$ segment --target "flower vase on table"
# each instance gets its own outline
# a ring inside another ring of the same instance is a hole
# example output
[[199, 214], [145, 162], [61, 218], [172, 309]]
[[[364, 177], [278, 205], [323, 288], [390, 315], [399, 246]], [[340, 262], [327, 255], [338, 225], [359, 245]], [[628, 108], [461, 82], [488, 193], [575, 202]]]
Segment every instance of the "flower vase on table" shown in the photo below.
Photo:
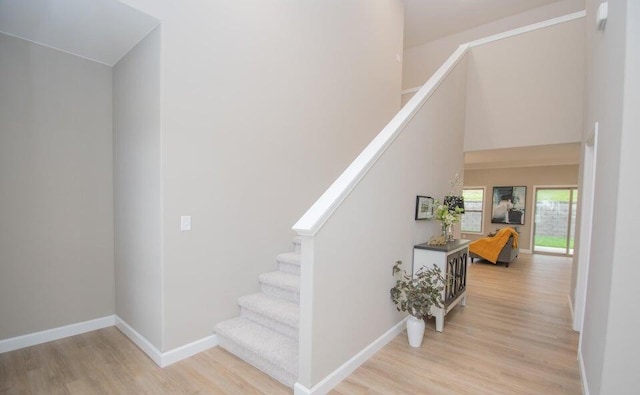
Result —
[[453, 229], [453, 224], [447, 224], [443, 222], [442, 225], [442, 236], [446, 242], [452, 241], [454, 240]]
[[447, 242], [454, 240], [453, 231], [453, 224], [460, 222], [463, 209], [460, 207], [450, 207], [445, 204], [439, 204], [436, 209], [435, 216], [437, 220], [441, 221], [442, 227], [442, 235]]
[[447, 224], [446, 237], [447, 242], [453, 241], [454, 239], [453, 224], [449, 224], [448, 226]]

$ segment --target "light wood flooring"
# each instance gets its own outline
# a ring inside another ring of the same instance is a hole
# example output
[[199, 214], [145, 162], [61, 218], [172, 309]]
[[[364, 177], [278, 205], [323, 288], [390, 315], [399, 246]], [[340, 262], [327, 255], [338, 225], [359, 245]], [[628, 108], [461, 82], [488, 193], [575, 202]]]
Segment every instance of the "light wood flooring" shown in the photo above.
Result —
[[411, 348], [406, 339], [406, 332], [400, 335], [335, 388], [334, 394], [582, 394], [581, 385], [576, 357], [578, 336], [571, 328], [571, 314], [567, 295], [570, 284], [571, 264], [570, 258], [539, 255], [522, 254], [508, 267], [482, 262], [470, 265], [468, 273], [466, 307], [456, 307], [447, 315], [443, 333], [435, 332], [434, 320], [429, 320], [422, 348]]
[[[423, 346], [417, 350], [408, 346], [405, 333], [401, 334], [333, 390], [334, 394], [581, 394], [581, 389], [576, 359], [577, 333], [572, 331], [567, 296], [570, 273], [569, 258], [522, 254], [509, 268], [483, 263], [474, 263], [469, 269], [467, 307], [457, 307], [446, 317], [444, 333], [434, 332], [434, 321], [429, 321]], [[7, 353], [0, 354], [0, 394], [291, 394], [290, 390], [227, 352], [217, 347], [163, 369], [159, 368], [141, 351], [115, 328], [113, 327]]]

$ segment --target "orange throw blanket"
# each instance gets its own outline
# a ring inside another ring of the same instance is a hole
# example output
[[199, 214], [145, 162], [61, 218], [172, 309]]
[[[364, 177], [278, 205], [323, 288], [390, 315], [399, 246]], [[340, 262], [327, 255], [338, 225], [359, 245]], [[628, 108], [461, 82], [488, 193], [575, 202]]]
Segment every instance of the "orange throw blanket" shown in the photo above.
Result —
[[497, 261], [499, 255], [511, 236], [513, 236], [513, 247], [517, 249], [518, 243], [518, 233], [512, 228], [506, 227], [499, 230], [495, 236], [482, 238], [470, 243], [469, 247], [469, 251], [495, 264]]

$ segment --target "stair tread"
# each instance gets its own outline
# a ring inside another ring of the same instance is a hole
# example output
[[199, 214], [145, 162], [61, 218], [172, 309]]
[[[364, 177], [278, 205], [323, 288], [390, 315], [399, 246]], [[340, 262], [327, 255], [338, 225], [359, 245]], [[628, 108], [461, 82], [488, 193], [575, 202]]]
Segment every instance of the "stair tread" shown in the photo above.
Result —
[[298, 292], [299, 294], [300, 286], [300, 276], [280, 271], [273, 272], [265, 273], [259, 276], [259, 282], [291, 291]]
[[295, 328], [298, 328], [299, 315], [299, 306], [293, 303], [280, 299], [268, 296], [262, 293], [258, 293], [254, 294], [248, 295], [239, 298], [238, 304], [242, 307], [283, 323]]
[[278, 262], [287, 263], [296, 265], [300, 265], [301, 261], [301, 257], [300, 253], [294, 252], [286, 252], [279, 254], [276, 258]]
[[242, 317], [238, 317], [220, 323], [215, 327], [216, 332], [256, 355], [268, 361], [293, 374], [297, 374], [298, 356], [298, 342], [295, 340]]

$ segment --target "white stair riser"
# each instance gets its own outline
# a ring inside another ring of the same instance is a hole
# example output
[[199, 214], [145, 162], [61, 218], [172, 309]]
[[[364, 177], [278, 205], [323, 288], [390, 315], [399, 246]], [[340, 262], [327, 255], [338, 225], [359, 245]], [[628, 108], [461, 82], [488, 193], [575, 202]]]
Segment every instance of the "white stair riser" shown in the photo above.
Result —
[[279, 270], [283, 272], [293, 274], [300, 275], [300, 266], [298, 265], [285, 262], [280, 262], [278, 264], [279, 266]]
[[297, 374], [291, 373], [263, 358], [221, 335], [219, 345], [226, 350], [267, 374], [292, 389], [297, 379]]
[[261, 291], [266, 295], [278, 298], [294, 303], [299, 304], [299, 293], [297, 292], [288, 290], [267, 284], [261, 282]]
[[293, 339], [297, 340], [299, 331], [298, 328], [293, 327], [289, 325], [243, 307], [241, 307], [241, 316], [246, 318], [256, 323], [266, 327], [284, 335]]

